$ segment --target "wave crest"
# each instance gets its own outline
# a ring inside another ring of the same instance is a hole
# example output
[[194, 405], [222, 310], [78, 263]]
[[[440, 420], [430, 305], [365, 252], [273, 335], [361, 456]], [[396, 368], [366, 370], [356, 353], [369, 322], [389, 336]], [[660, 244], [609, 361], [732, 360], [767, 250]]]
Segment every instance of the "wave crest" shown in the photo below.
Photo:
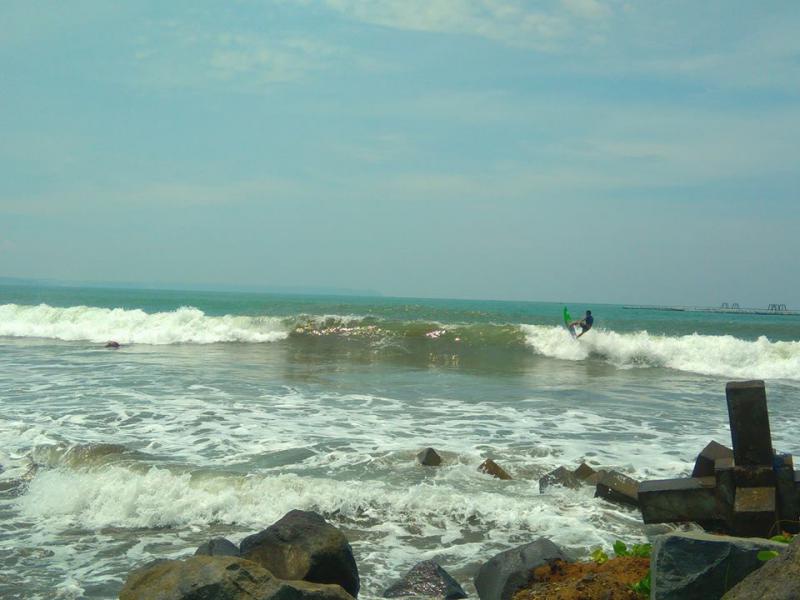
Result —
[[655, 335], [644, 331], [630, 333], [596, 330], [574, 343], [564, 328], [529, 325], [522, 325], [528, 345], [541, 355], [565, 360], [582, 361], [596, 356], [619, 368], [661, 367], [706, 375], [746, 378], [800, 380], [800, 342], [772, 342], [763, 336], [754, 341], [744, 340], [729, 335], [713, 336], [696, 334], [680, 336]]
[[141, 309], [104, 308], [81, 306], [62, 308], [41, 304], [37, 306], [7, 304], [0, 306], [0, 336], [42, 338], [75, 341], [83, 340], [100, 343], [111, 339], [123, 344], [138, 343], [159, 345], [183, 343], [248, 342], [270, 342], [284, 339], [289, 335], [280, 318], [241, 316], [209, 316], [197, 308], [183, 307], [173, 311], [148, 314]]

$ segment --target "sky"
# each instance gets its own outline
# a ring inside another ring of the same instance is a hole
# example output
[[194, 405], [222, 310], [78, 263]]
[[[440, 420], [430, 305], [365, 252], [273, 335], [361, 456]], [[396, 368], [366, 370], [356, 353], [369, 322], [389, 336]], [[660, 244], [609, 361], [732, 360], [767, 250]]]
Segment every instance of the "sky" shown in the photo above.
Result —
[[800, 6], [796, 1], [460, 0], [61, 1], [7, 0], [0, 4], [0, 276], [90, 281], [368, 289], [399, 296], [704, 305], [737, 302], [743, 306], [800, 305]]

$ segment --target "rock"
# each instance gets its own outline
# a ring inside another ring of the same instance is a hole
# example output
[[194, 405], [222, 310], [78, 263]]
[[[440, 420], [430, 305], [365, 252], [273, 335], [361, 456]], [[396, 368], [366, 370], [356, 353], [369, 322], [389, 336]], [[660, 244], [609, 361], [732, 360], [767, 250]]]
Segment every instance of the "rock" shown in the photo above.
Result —
[[557, 485], [572, 489], [577, 489], [581, 487], [582, 481], [571, 471], [562, 466], [542, 476], [539, 480], [540, 493], [544, 493], [548, 486]]
[[486, 459], [478, 468], [479, 471], [493, 476], [502, 480], [511, 480], [512, 478], [506, 471], [491, 459]]
[[800, 537], [795, 537], [786, 550], [780, 556], [772, 558], [765, 562], [762, 567], [751, 573], [723, 596], [723, 600], [748, 600], [752, 599], [769, 600], [788, 600], [800, 598]]
[[385, 590], [383, 596], [387, 598], [410, 597], [418, 598], [452, 600], [466, 598], [467, 595], [458, 583], [436, 562], [429, 560], [417, 564], [399, 581], [395, 583]]
[[120, 348], [120, 344], [118, 342], [111, 340], [113, 341], [109, 341], [105, 344], [105, 348], [113, 349], [117, 349]]
[[421, 465], [428, 466], [439, 466], [442, 461], [441, 457], [432, 447], [428, 447], [417, 454], [417, 460]]
[[[651, 558], [651, 587], [653, 600], [706, 600], [720, 597], [748, 574], [762, 566], [757, 557], [759, 550], [770, 549], [785, 551], [786, 545], [760, 538], [742, 538], [699, 533], [676, 533], [656, 538]], [[761, 598], [757, 595], [749, 598]]]
[[638, 506], [638, 494], [639, 482], [621, 473], [612, 470], [604, 473], [597, 483], [596, 488], [595, 497], [601, 497], [607, 500], [634, 506]]
[[199, 546], [194, 555], [221, 556], [239, 556], [239, 549], [235, 544], [224, 538], [213, 538]]
[[715, 472], [715, 462], [720, 459], [733, 459], [733, 450], [713, 440], [706, 445], [697, 457], [691, 477], [701, 477], [714, 476]]
[[282, 600], [289, 598], [296, 600], [354, 600], [339, 585], [324, 585], [298, 581], [282, 581], [261, 566], [238, 557], [218, 556], [194, 556], [184, 560], [160, 560], [154, 561], [130, 573], [119, 595], [119, 600]]
[[533, 542], [498, 554], [482, 565], [474, 581], [480, 600], [511, 600], [515, 592], [522, 588], [528, 583], [532, 570], [557, 559], [568, 561], [572, 560], [557, 545], [545, 538], [540, 538]]
[[277, 522], [261, 532], [247, 537], [240, 544], [241, 556], [260, 564], [281, 579], [302, 580], [316, 583], [337, 584], [355, 598], [358, 594], [360, 582], [357, 566], [347, 539], [337, 528], [329, 524], [318, 513], [296, 510], [292, 510]]

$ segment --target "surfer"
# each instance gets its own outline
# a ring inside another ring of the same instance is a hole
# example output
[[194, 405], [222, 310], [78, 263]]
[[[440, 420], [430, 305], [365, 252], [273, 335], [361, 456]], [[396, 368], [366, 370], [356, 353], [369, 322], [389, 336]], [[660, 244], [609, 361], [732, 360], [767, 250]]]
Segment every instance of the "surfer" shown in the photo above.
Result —
[[581, 333], [576, 336], [576, 339], [580, 337], [591, 329], [593, 325], [593, 317], [591, 311], [587, 309], [585, 317], [581, 320], [574, 321], [568, 325], [571, 328], [576, 326], [580, 326], [582, 330]]

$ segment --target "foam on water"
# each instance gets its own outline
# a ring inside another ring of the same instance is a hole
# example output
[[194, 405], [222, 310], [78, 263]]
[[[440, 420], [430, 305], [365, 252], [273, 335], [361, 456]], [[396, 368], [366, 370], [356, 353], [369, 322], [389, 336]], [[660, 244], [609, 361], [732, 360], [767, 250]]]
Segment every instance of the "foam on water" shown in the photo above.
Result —
[[580, 361], [598, 357], [619, 368], [650, 367], [662, 367], [700, 374], [739, 378], [782, 379], [800, 381], [800, 342], [792, 341], [772, 342], [763, 336], [754, 341], [742, 340], [729, 335], [713, 336], [696, 334], [681, 336], [652, 335], [645, 331], [624, 334], [596, 329], [574, 342], [564, 328], [529, 325], [522, 325], [528, 343], [538, 354], [565, 360]]
[[118, 308], [113, 309], [82, 306], [60, 308], [47, 305], [29, 306], [6, 304], [0, 306], [0, 336], [46, 338], [72, 341], [79, 340], [98, 342], [113, 340], [127, 344], [133, 343], [154, 344], [237, 342], [269, 342], [286, 339], [288, 332], [280, 319], [272, 317], [257, 317], [226, 315], [218, 317], [208, 316], [196, 308], [185, 307], [172, 311], [149, 314], [139, 309], [129, 310]]

